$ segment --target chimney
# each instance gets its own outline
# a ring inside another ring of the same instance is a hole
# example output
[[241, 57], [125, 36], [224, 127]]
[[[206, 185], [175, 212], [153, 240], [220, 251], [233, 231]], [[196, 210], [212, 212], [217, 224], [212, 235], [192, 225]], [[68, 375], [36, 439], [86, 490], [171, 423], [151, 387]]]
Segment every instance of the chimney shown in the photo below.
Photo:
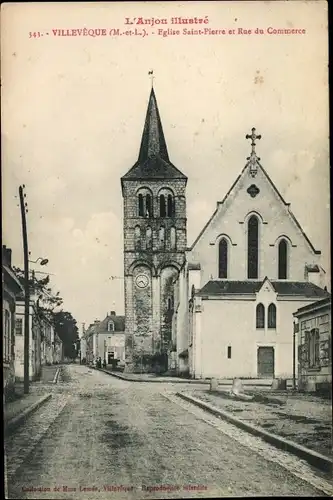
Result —
[[2, 259], [5, 266], [11, 267], [12, 251], [11, 249], [6, 247], [6, 245], [3, 245], [2, 250]]
[[116, 316], [116, 312], [115, 311], [111, 311], [110, 314], [110, 316]]

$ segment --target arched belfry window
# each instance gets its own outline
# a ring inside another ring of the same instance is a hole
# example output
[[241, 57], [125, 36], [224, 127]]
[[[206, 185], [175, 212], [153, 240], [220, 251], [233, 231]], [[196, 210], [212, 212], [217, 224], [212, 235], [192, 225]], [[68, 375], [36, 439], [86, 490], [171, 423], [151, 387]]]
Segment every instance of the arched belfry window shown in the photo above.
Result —
[[228, 243], [226, 239], [222, 238], [219, 243], [219, 278], [227, 278], [228, 276]]
[[165, 217], [166, 215], [166, 206], [165, 197], [162, 193], [159, 198], [160, 210], [160, 217]]
[[288, 255], [288, 245], [286, 240], [285, 239], [281, 239], [278, 246], [278, 279], [287, 279]]
[[140, 188], [138, 193], [137, 194], [138, 212], [138, 216], [141, 217], [153, 217], [153, 210], [152, 195], [149, 189], [144, 187]]
[[140, 193], [138, 196], [138, 208], [139, 216], [144, 216], [144, 202], [143, 195]]
[[171, 250], [174, 250], [176, 247], [176, 231], [175, 227], [171, 227], [170, 230], [170, 246]]
[[168, 194], [167, 199], [167, 216], [169, 217], [173, 217], [174, 213], [174, 205], [173, 196], [170, 194]]
[[265, 309], [263, 304], [261, 303], [259, 303], [256, 308], [256, 327], [257, 329], [261, 329], [265, 327]]
[[247, 259], [248, 279], [257, 279], [259, 274], [259, 222], [257, 216], [252, 215], [248, 222], [248, 252]]
[[268, 328], [276, 328], [276, 308], [275, 304], [271, 303], [268, 308]]
[[168, 188], [162, 188], [159, 192], [159, 209], [160, 217], [173, 217], [175, 212], [175, 208], [174, 197], [172, 190]]

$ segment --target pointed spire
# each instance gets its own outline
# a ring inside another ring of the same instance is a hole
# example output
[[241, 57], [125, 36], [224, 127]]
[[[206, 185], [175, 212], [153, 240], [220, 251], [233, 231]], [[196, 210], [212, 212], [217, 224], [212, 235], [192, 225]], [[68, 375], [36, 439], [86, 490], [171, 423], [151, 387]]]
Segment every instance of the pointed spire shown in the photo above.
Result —
[[170, 162], [163, 130], [155, 94], [152, 86], [150, 94], [141, 142], [138, 159], [134, 166], [122, 177], [122, 180], [163, 179], [182, 179], [186, 181], [187, 177]]
[[160, 117], [154, 89], [152, 87], [149, 99], [148, 107], [142, 137], [138, 161], [142, 162], [150, 158], [158, 156], [169, 163], [169, 158], [167, 148]]

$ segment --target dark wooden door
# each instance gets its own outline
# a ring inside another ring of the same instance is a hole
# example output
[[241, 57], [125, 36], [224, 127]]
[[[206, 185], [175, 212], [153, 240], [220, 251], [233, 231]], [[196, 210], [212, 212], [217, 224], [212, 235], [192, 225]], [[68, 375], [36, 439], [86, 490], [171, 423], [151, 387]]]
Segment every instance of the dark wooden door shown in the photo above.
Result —
[[274, 347], [259, 347], [258, 350], [257, 357], [258, 373], [258, 377], [265, 378], [274, 378]]

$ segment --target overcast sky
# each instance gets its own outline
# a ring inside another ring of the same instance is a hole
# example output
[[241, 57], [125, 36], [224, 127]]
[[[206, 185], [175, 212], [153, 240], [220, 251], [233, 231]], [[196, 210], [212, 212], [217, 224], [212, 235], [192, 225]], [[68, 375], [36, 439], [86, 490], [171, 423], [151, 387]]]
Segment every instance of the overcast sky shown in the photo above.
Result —
[[[47, 257], [54, 287], [64, 297], [64, 308], [72, 313], [79, 323], [102, 319], [111, 308], [123, 314], [123, 279], [109, 280], [110, 275], [123, 277], [122, 200], [120, 179], [137, 159], [150, 88], [149, 69], [155, 70], [154, 86], [171, 161], [189, 178], [187, 192], [188, 222], [188, 244], [191, 244], [243, 167], [250, 152], [250, 145], [245, 136], [254, 125], [262, 136], [257, 149], [262, 164], [285, 198], [315, 247], [322, 250], [324, 268], [329, 272], [329, 178], [328, 144], [327, 23], [325, 2], [222, 2], [166, 3], [79, 4], [23, 4], [4, 6], [2, 18], [3, 243], [12, 248], [14, 265], [22, 265], [23, 260], [20, 212], [18, 206], [18, 185], [25, 183], [29, 208], [28, 224], [31, 258]], [[306, 28], [306, 35], [157, 36], [157, 29], [147, 28], [148, 36], [58, 37], [51, 35], [53, 29], [89, 28], [120, 28], [123, 32], [125, 17], [159, 18], [208, 16], [211, 29]], [[43, 32], [43, 37], [29, 39], [29, 32]]]

